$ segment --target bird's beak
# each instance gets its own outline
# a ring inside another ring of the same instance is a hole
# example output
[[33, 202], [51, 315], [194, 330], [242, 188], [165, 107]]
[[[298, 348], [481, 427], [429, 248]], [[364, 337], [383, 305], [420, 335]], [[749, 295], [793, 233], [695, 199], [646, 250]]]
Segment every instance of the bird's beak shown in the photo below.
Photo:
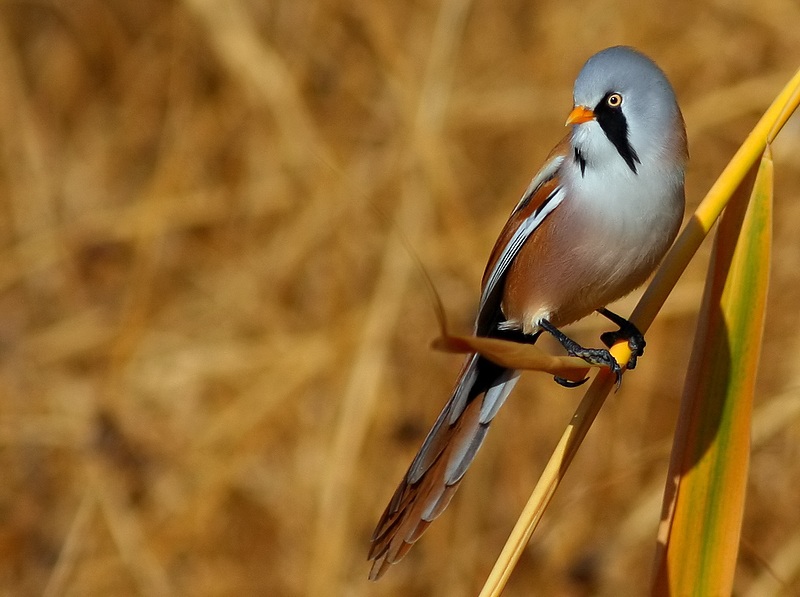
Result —
[[583, 106], [577, 106], [570, 112], [564, 126], [584, 123], [595, 119], [595, 115], [592, 110]]

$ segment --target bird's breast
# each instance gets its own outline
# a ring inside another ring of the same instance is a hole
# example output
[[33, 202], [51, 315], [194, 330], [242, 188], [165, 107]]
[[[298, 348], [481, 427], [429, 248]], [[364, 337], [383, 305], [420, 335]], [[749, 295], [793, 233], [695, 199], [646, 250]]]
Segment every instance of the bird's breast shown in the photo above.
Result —
[[559, 326], [573, 322], [622, 297], [644, 283], [658, 264], [675, 237], [683, 215], [683, 186], [672, 181], [625, 177], [613, 182], [596, 179], [590, 175], [565, 188], [567, 195], [564, 201], [534, 232], [522, 248], [508, 271], [502, 309], [510, 323], [528, 332], [536, 331], [539, 321], [544, 318]]

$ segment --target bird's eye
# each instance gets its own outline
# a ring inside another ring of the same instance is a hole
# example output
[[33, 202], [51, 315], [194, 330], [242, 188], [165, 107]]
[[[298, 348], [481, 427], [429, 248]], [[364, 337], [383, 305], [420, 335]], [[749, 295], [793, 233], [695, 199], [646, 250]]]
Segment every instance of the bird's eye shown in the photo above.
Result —
[[606, 100], [607, 105], [612, 108], [618, 108], [622, 103], [623, 97], [618, 93], [611, 93]]

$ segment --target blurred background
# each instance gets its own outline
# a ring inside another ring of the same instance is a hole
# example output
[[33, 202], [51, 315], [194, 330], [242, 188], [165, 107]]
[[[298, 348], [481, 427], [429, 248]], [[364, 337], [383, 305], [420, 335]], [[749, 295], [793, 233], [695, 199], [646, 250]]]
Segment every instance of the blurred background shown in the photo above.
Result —
[[[283, 0], [19, 0], [0, 4], [0, 579], [2, 595], [471, 595], [478, 591], [583, 392], [558, 388], [547, 375], [525, 374], [450, 507], [404, 560], [376, 584], [367, 581], [367, 550], [374, 525], [451, 389], [461, 358], [430, 351], [439, 326], [418, 264], [431, 276], [456, 333], [470, 331], [484, 262], [508, 214], [551, 147], [564, 135], [573, 79], [587, 57], [603, 47], [624, 42], [651, 54], [673, 80], [686, 118], [692, 159], [687, 182], [688, 209], [693, 209], [774, 96], [800, 65], [800, 4], [795, 0], [614, 2]], [[645, 595], [672, 435], [710, 248], [707, 241], [650, 331], [646, 357], [606, 404], [510, 582], [507, 595]], [[775, 144], [776, 178], [775, 258], [757, 400], [752, 465], [736, 595], [800, 595], [800, 277], [800, 119], [794, 117]], [[608, 324], [598, 315], [570, 328], [577, 340], [594, 345]], [[628, 315], [635, 295], [615, 307]]]

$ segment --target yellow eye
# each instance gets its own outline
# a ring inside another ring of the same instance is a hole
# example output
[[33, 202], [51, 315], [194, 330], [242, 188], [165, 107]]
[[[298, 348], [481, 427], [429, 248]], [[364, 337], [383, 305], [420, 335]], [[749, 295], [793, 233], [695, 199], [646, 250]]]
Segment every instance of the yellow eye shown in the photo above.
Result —
[[609, 95], [606, 101], [607, 105], [612, 108], [618, 108], [622, 103], [623, 97], [618, 93], [613, 93]]

